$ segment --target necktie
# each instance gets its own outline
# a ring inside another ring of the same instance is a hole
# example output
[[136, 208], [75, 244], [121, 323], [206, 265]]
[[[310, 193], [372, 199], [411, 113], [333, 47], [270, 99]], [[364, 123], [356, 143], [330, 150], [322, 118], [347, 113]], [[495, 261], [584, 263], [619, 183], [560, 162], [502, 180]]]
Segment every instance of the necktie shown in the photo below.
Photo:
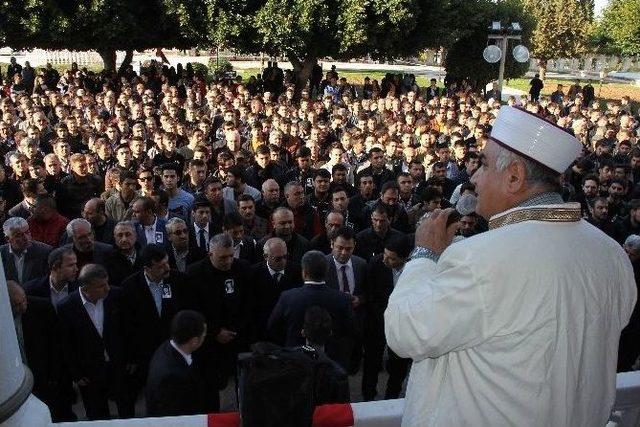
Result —
[[273, 275], [273, 278], [276, 283], [279, 283], [279, 280], [281, 276], [281, 273], [276, 271]]
[[342, 284], [342, 291], [350, 294], [350, 289], [348, 279], [348, 275], [347, 277], [346, 270], [347, 266], [342, 264], [341, 268]]
[[199, 231], [199, 244], [200, 248], [205, 250], [207, 249], [206, 247], [205, 230], [201, 228]]

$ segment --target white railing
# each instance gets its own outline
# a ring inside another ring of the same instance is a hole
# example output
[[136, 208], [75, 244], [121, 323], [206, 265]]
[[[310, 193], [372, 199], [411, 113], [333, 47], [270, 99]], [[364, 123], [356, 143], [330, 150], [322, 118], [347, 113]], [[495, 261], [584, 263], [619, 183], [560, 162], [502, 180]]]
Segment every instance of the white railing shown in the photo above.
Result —
[[[342, 420], [349, 419], [345, 415], [346, 411], [352, 415], [352, 422], [341, 424], [345, 427], [399, 427], [404, 407], [404, 399], [354, 403], [350, 405], [330, 405], [325, 407], [323, 417], [318, 417], [318, 410], [314, 422], [314, 427], [322, 427], [327, 425], [327, 418], [333, 413]], [[221, 416], [213, 414], [177, 417], [145, 418], [122, 420], [64, 423], [54, 424], [55, 427], [160, 427], [166, 426], [177, 427], [228, 427], [237, 426], [237, 417]], [[613, 416], [606, 427], [636, 427], [640, 425], [640, 371], [617, 374], [617, 393]]]

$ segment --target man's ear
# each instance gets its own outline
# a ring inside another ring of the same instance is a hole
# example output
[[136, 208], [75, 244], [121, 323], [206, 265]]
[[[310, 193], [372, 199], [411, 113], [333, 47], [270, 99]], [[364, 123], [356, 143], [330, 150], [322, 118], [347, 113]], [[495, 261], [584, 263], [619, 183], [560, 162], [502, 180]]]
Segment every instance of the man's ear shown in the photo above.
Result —
[[527, 173], [526, 168], [524, 163], [519, 161], [515, 161], [510, 164], [505, 170], [506, 189], [510, 194], [514, 194], [518, 193], [523, 190], [526, 185], [526, 177]]

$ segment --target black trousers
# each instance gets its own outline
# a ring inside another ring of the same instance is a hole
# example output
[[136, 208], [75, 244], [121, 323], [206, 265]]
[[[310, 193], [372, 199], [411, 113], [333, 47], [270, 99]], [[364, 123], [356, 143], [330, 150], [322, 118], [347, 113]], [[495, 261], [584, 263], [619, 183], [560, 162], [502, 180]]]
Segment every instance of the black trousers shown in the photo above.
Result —
[[377, 394], [378, 374], [382, 370], [384, 351], [387, 348], [388, 358], [385, 367], [389, 377], [385, 394], [385, 399], [393, 399], [398, 398], [402, 389], [402, 385], [408, 373], [409, 367], [411, 363], [410, 359], [401, 358], [390, 349], [386, 345], [383, 331], [377, 331], [368, 336], [364, 343], [363, 371], [362, 384], [362, 393], [365, 401], [375, 400]]
[[204, 405], [207, 413], [212, 413], [219, 412], [220, 404], [220, 399], [219, 390], [225, 387], [228, 377], [227, 370], [225, 366], [228, 362], [221, 357], [219, 352], [215, 351], [213, 342], [206, 342], [198, 351], [194, 353], [193, 368], [202, 381], [205, 390]]
[[385, 394], [385, 399], [395, 399], [399, 398], [402, 389], [402, 385], [407, 376], [412, 359], [402, 358], [391, 350], [387, 348], [388, 352], [388, 359], [386, 365], [386, 369], [389, 377]]
[[53, 394], [46, 402], [49, 407], [53, 422], [73, 422], [77, 421], [77, 417], [71, 408], [76, 398], [71, 379], [63, 383], [59, 383], [52, 386]]
[[117, 408], [119, 418], [133, 418], [135, 415], [135, 398], [131, 399], [131, 393], [127, 392], [125, 387], [124, 374], [122, 370], [115, 367], [111, 363], [107, 363], [105, 367], [105, 375], [101, 375], [90, 379], [89, 383], [85, 386], [79, 386], [80, 392], [83, 402], [88, 420], [103, 420], [111, 418], [110, 414], [108, 401], [111, 399], [115, 401]]
[[633, 366], [640, 356], [640, 325], [638, 321], [632, 317], [632, 321], [622, 330], [619, 343], [617, 372], [625, 372], [633, 370]]

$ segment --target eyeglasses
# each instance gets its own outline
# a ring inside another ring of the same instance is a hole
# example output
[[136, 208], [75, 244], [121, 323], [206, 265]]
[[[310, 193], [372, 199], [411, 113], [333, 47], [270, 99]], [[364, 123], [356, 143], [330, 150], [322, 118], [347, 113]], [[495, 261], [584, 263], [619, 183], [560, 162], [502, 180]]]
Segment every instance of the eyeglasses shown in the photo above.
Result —
[[137, 178], [141, 181], [149, 181], [153, 180], [153, 177], [151, 176], [146, 176], [142, 177]]

